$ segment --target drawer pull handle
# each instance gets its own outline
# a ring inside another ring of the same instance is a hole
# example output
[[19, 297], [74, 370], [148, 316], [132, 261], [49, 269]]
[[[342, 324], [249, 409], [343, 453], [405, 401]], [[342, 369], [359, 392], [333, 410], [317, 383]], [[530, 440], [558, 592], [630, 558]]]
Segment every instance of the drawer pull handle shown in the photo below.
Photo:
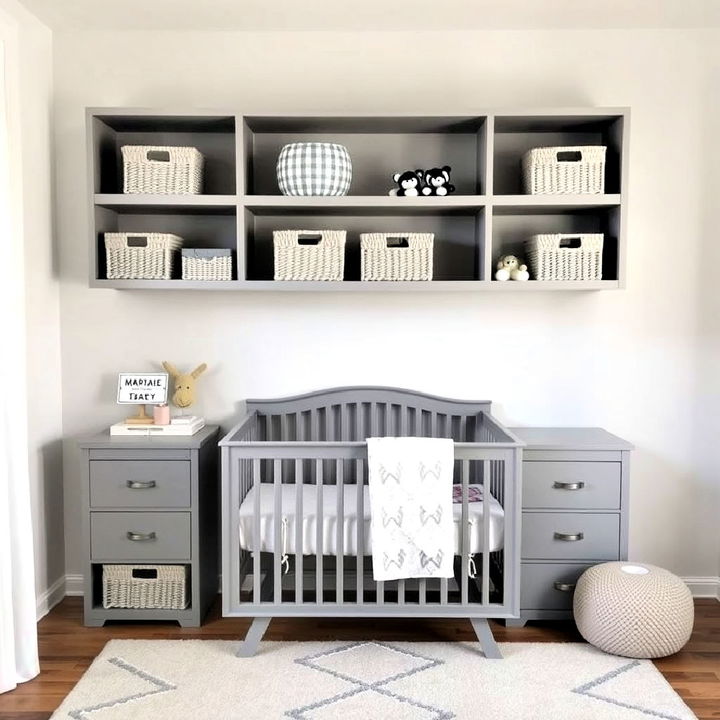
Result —
[[570, 534], [564, 533], [554, 532], [554, 539], [569, 542], [573, 542], [580, 541], [584, 539], [584, 533], [582, 532]]
[[150, 489], [156, 487], [156, 480], [140, 481], [128, 480], [126, 484], [129, 489]]
[[157, 536], [154, 531], [147, 533], [143, 533], [128, 531], [126, 534], [128, 540], [136, 542], [141, 542], [155, 540]]
[[585, 483], [583, 481], [573, 482], [561, 482], [557, 481], [553, 483], [553, 489], [558, 489], [571, 491], [580, 490], [585, 487]]
[[554, 588], [559, 591], [564, 592], [572, 592], [576, 587], [575, 583], [570, 583], [554, 582]]

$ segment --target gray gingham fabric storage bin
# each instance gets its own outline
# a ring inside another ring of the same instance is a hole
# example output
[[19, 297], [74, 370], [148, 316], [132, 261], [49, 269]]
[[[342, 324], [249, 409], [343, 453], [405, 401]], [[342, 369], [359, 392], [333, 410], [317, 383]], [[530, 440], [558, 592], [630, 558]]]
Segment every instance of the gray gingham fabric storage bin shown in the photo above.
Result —
[[337, 230], [283, 230], [273, 232], [274, 258], [274, 279], [289, 281], [297, 280], [308, 281], [343, 281], [346, 237], [346, 232]]
[[606, 146], [561, 146], [530, 149], [522, 158], [523, 181], [525, 192], [531, 194], [604, 194]]
[[232, 280], [232, 254], [230, 249], [209, 249], [187, 248], [182, 250], [182, 279], [187, 280], [212, 281]]
[[602, 280], [602, 255], [604, 239], [603, 234], [592, 233], [590, 234], [543, 234], [535, 235], [526, 242], [526, 254], [532, 279], [557, 281], [574, 280]]
[[166, 233], [104, 233], [104, 239], [106, 254], [106, 274], [108, 279], [171, 279], [175, 254], [182, 247], [183, 239], [177, 235]]
[[129, 194], [143, 193], [158, 194], [201, 194], [202, 188], [204, 157], [196, 148], [190, 147], [160, 146], [137, 146], [129, 145], [122, 147], [124, 178], [124, 193]]
[[277, 176], [279, 188], [284, 195], [293, 196], [342, 196], [348, 193], [352, 177], [352, 163], [347, 148], [340, 144], [316, 142], [299, 142], [285, 145], [280, 152], [277, 163]]
[[364, 233], [360, 235], [361, 245], [361, 281], [430, 281], [433, 276], [433, 255], [434, 235], [430, 233]]
[[164, 609], [185, 609], [188, 604], [188, 567], [183, 565], [131, 565], [110, 564], [102, 566], [103, 608], [141, 608]]

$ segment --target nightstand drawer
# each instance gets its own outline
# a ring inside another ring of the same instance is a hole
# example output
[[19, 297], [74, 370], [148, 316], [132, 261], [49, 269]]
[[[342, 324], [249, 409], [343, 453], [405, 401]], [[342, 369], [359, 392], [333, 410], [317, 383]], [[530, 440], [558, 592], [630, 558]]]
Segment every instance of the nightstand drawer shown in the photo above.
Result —
[[524, 461], [523, 466], [523, 508], [593, 509], [619, 509], [621, 494], [621, 464], [613, 462], [568, 462]]
[[90, 516], [91, 554], [93, 560], [106, 561], [126, 561], [133, 562], [149, 560], [158, 561], [168, 561], [172, 560], [191, 561], [191, 513], [175, 512], [93, 512]]
[[179, 460], [133, 460], [101, 461], [90, 461], [90, 506], [96, 508], [157, 508], [190, 507], [191, 499], [190, 462]]
[[575, 585], [581, 574], [592, 565], [586, 564], [522, 563], [521, 595], [520, 604], [522, 610], [544, 609], [549, 610], [572, 610]]
[[522, 559], [595, 560], [619, 560], [620, 542], [620, 514], [566, 513], [542, 513], [524, 512], [522, 522]]

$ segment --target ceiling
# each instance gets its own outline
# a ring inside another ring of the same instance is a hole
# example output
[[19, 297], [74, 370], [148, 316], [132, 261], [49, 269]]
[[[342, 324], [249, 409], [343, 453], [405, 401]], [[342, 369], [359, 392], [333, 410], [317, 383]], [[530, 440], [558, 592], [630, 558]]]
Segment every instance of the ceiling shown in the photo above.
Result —
[[720, 0], [19, 0], [32, 12], [53, 29], [212, 31], [272, 31], [279, 30], [392, 31], [583, 28], [588, 29], [623, 28], [720, 28]]

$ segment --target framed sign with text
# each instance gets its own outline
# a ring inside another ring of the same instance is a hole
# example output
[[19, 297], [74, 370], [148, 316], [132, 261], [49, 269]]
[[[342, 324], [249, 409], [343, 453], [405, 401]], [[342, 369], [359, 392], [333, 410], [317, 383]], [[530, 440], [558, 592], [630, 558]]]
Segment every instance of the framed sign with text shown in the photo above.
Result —
[[137, 416], [126, 419], [127, 423], [152, 423], [152, 419], [146, 414], [145, 404], [157, 405], [167, 403], [168, 385], [168, 375], [164, 373], [118, 373], [117, 404], [134, 404], [139, 405], [139, 412]]

